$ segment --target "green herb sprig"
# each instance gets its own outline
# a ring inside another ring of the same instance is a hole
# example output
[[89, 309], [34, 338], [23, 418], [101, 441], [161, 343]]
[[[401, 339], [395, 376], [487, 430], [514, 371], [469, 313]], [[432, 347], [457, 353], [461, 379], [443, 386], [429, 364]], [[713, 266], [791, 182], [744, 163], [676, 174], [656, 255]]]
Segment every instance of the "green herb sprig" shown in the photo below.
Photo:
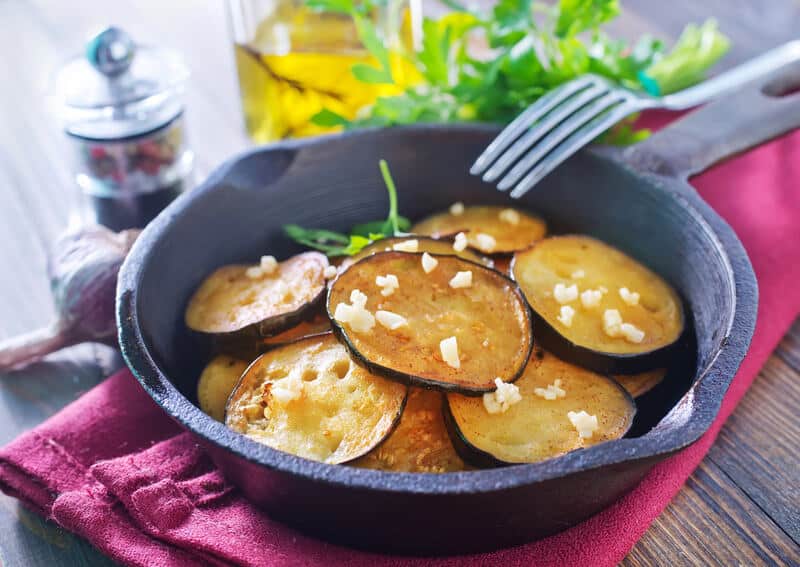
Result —
[[339, 256], [351, 256], [356, 254], [373, 242], [389, 236], [396, 236], [401, 235], [410, 228], [410, 220], [398, 214], [397, 190], [386, 161], [382, 159], [378, 163], [389, 197], [389, 211], [386, 219], [359, 224], [351, 228], [350, 235], [324, 229], [313, 229], [305, 228], [295, 224], [284, 225], [284, 232], [293, 240], [298, 243], [323, 252], [332, 257]]
[[[312, 119], [319, 126], [340, 126], [346, 129], [368, 126], [384, 126], [422, 122], [450, 122], [471, 121], [507, 123], [547, 91], [584, 73], [599, 74], [623, 86], [658, 96], [678, 90], [702, 80], [706, 72], [728, 50], [729, 42], [712, 19], [700, 25], [689, 24], [670, 51], [661, 40], [646, 36], [631, 44], [608, 36], [601, 28], [620, 14], [619, 0], [561, 0], [553, 6], [537, 0], [501, 0], [487, 13], [474, 12], [453, 0], [445, 1], [453, 11], [437, 19], [424, 19], [421, 46], [416, 52], [403, 55], [419, 72], [421, 83], [405, 88], [399, 95], [380, 97], [353, 120], [325, 108]], [[368, 15], [382, 0], [306, 0], [310, 7], [352, 15], [363, 44], [380, 67], [360, 65], [353, 68], [354, 75], [365, 83], [393, 83], [388, 51]], [[647, 132], [635, 131], [628, 120], [613, 129], [606, 141], [628, 143], [642, 138]], [[477, 56], [469, 46], [475, 41], [484, 41], [489, 49]]]

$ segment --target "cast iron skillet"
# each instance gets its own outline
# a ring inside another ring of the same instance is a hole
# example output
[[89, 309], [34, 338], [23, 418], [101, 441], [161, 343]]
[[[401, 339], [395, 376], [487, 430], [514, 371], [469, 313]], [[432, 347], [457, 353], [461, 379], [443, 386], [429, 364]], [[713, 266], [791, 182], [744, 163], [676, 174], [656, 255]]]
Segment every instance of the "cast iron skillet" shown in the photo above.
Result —
[[196, 436], [228, 478], [272, 516], [322, 538], [363, 548], [419, 554], [465, 553], [522, 543], [567, 528], [609, 505], [637, 484], [653, 465], [690, 444], [708, 429], [749, 344], [757, 312], [757, 286], [747, 254], [728, 225], [707, 206], [687, 183], [687, 178], [720, 160], [800, 125], [800, 94], [773, 96], [800, 85], [800, 68], [773, 78], [764, 91], [756, 86], [693, 113], [639, 145], [626, 150], [601, 148], [577, 155], [516, 204], [542, 214], [556, 232], [574, 231], [595, 235], [639, 259], [674, 283], [686, 300], [696, 336], [695, 356], [641, 404], [636, 436], [595, 446], [541, 463], [443, 475], [388, 473], [313, 462], [268, 448], [230, 430], [203, 414], [192, 402], [196, 378], [209, 353], [192, 340], [182, 322], [188, 296], [208, 273], [222, 264], [258, 258], [263, 252], [283, 256], [299, 251], [280, 232], [285, 222], [345, 230], [354, 223], [383, 216], [388, 205], [377, 165], [379, 158], [387, 158], [398, 185], [401, 212], [414, 220], [459, 200], [469, 203], [511, 203], [509, 199], [468, 174], [469, 165], [496, 133], [496, 128], [477, 126], [422, 126], [364, 131], [266, 146], [241, 154], [219, 168], [201, 187], [177, 199], [141, 235], [121, 270], [117, 302], [120, 341], [126, 361], [145, 389], [166, 412]]

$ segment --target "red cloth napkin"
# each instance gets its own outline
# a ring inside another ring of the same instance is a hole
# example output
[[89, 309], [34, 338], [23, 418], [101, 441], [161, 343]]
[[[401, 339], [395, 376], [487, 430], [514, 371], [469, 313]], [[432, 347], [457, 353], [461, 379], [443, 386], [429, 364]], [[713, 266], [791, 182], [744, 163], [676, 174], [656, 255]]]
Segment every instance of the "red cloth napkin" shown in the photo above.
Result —
[[799, 131], [715, 168], [693, 182], [705, 199], [733, 226], [750, 254], [760, 286], [759, 312], [753, 344], [725, 399], [719, 415], [707, 434], [692, 446], [655, 467], [639, 486], [611, 507], [579, 525], [541, 541], [492, 553], [435, 559], [391, 557], [357, 551], [317, 541], [269, 519], [228, 484], [193, 440], [160, 411], [126, 370], [116, 374], [40, 426], [0, 450], [0, 488], [33, 509], [88, 540], [116, 560], [129, 565], [160, 566], [204, 564], [358, 566], [434, 565], [442, 567], [460, 564], [526, 566], [615, 565], [625, 556], [707, 453], [724, 422], [800, 310], [800, 152]]

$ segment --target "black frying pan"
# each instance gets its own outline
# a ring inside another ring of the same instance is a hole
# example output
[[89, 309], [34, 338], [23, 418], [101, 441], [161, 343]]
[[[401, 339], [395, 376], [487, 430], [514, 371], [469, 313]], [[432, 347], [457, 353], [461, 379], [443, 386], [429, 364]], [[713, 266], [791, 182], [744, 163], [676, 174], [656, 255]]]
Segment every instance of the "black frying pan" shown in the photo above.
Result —
[[[668, 279], [685, 296], [697, 343], [686, 345], [694, 354], [682, 371], [675, 372], [641, 404], [634, 435], [536, 464], [443, 475], [388, 473], [321, 464], [270, 449], [232, 431], [204, 415], [192, 402], [196, 379], [209, 354], [192, 341], [183, 323], [183, 310], [192, 291], [206, 275], [221, 264], [255, 259], [267, 251], [281, 257], [299, 251], [280, 232], [285, 222], [343, 230], [355, 223], [384, 216], [388, 205], [377, 165], [379, 158], [388, 159], [399, 189], [401, 211], [414, 220], [459, 200], [469, 203], [506, 203], [510, 200], [468, 174], [469, 165], [497, 132], [490, 126], [422, 126], [364, 131], [262, 147], [240, 155], [220, 167], [200, 188], [179, 198], [143, 232], [122, 269], [118, 292], [118, 318], [123, 354], [137, 378], [162, 409], [195, 434], [230, 481], [273, 516], [323, 538], [364, 548], [415, 553], [462, 553], [518, 544], [567, 528], [609, 505], [637, 484], [653, 465], [696, 440], [711, 424], [752, 337], [757, 308], [757, 288], [750, 262], [731, 228], [701, 200], [685, 179], [718, 161], [800, 125], [800, 93], [773, 99], [755, 87], [699, 110], [633, 148], [585, 150], [566, 163], [517, 204], [542, 214], [556, 232], [574, 231], [594, 235], [633, 255]], [[776, 95], [800, 84], [800, 68], [771, 81], [766, 90]]]

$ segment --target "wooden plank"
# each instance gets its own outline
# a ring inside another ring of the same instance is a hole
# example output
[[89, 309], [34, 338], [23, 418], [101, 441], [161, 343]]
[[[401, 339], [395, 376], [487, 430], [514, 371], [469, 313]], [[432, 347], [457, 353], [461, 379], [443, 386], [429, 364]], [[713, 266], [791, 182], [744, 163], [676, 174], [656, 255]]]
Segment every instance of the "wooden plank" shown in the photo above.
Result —
[[800, 372], [800, 319], [798, 319], [779, 345], [775, 353], [795, 370]]
[[694, 473], [684, 488], [651, 527], [621, 564], [626, 567], [669, 565], [673, 567], [704, 565], [796, 565], [800, 560], [800, 553], [796, 544], [711, 461], [706, 459]]
[[800, 428], [797, 418], [797, 410], [800, 406], [800, 374], [777, 356], [773, 356], [722, 430], [708, 457], [719, 467], [776, 523], [800, 546], [800, 486], [798, 482], [798, 458], [797, 451]]

